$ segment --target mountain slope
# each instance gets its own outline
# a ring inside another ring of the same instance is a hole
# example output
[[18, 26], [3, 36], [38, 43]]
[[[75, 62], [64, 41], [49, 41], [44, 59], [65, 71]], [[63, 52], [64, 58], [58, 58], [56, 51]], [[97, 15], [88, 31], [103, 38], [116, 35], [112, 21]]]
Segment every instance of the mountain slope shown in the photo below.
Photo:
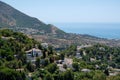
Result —
[[42, 33], [46, 34], [49, 33], [53, 34], [57, 34], [57, 31], [63, 33], [61, 32], [65, 33], [52, 25], [48, 25], [42, 22], [36, 18], [31, 17], [17, 10], [5, 3], [0, 1], [0, 27], [3, 27], [16, 28], [16, 30], [23, 29], [28, 31], [29, 34], [30, 32], [31, 31], [27, 29], [30, 28], [32, 29], [30, 30], [34, 31], [34, 35], [35, 34], [39, 33], [38, 34]]
[[46, 42], [55, 46], [56, 47], [63, 47], [68, 46], [72, 44], [78, 44], [76, 45], [87, 44], [93, 44], [100, 43], [109, 45], [114, 46], [120, 46], [120, 40], [111, 40], [103, 39], [88, 35], [75, 34], [67, 33], [59, 29], [55, 26], [51, 24], [46, 24], [36, 18], [32, 17], [29, 16], [17, 10], [9, 5], [5, 3], [0, 1], [0, 27], [3, 28], [7, 28], [11, 29], [15, 31], [23, 32], [23, 33], [31, 35], [33, 37], [38, 40], [42, 42]]

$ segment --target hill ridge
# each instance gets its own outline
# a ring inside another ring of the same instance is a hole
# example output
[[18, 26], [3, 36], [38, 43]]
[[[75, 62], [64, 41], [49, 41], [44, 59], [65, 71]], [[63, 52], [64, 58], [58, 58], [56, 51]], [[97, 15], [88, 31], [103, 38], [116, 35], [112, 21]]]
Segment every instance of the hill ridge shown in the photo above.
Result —
[[73, 44], [81, 45], [82, 44], [93, 44], [100, 43], [109, 45], [114, 46], [120, 46], [120, 40], [112, 40], [104, 39], [96, 37], [89, 35], [85, 35], [77, 34], [67, 33], [62, 30], [61, 30], [55, 26], [51, 24], [46, 24], [38, 19], [33, 17], [31, 17], [14, 8], [7, 4], [1, 1], [0, 2], [0, 27], [3, 28], [8, 28], [13, 30], [16, 31], [31, 35], [31, 36], [37, 40], [41, 41], [42, 42], [46, 42], [53, 45], [53, 46], [58, 47], [63, 47], [63, 46], [65, 47], [70, 45]]

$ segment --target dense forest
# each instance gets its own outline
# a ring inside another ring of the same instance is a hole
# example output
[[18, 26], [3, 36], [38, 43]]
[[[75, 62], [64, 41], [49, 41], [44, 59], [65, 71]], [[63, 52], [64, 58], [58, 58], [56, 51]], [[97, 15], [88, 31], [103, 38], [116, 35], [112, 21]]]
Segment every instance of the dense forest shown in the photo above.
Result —
[[14, 32], [12, 30], [6, 29], [2, 29], [4, 30], [0, 30], [0, 76], [1, 74], [0, 80], [24, 80], [26, 79], [26, 75], [24, 71], [18, 70], [20, 71], [16, 71], [16, 69], [20, 69], [20, 68], [24, 67], [24, 66], [27, 62], [26, 63], [26, 58], [25, 51], [32, 48], [33, 47], [37, 44], [39, 45], [39, 43], [38, 43], [33, 39], [28, 38], [27, 36], [22, 33]]

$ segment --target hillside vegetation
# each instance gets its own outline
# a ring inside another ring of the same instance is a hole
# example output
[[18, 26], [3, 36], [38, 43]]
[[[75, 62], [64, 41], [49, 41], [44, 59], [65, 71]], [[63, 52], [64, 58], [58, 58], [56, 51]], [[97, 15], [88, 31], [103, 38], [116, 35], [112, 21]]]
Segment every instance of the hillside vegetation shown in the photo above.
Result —
[[[0, 76], [1, 74], [0, 80], [26, 80], [30, 79], [37, 80], [80, 80], [119, 80], [120, 78], [118, 73], [114, 76], [109, 76], [109, 72], [111, 72], [115, 69], [119, 69], [120, 68], [119, 64], [120, 60], [119, 55], [118, 57], [120, 51], [119, 47], [112, 47], [112, 48], [108, 46], [97, 44], [93, 46], [84, 48], [78, 49], [76, 45], [72, 45], [64, 51], [60, 52], [56, 52], [51, 46], [49, 46], [46, 48], [41, 46], [41, 44], [33, 39], [30, 38], [22, 33], [14, 32], [12, 30], [6, 29], [2, 29], [4, 30], [0, 30]], [[41, 50], [43, 55], [39, 57], [36, 57], [35, 63], [30, 62], [32, 61], [27, 62], [27, 58], [26, 53], [25, 51], [36, 47]], [[76, 53], [80, 52], [82, 58], [76, 58]], [[81, 70], [83, 69], [87, 69], [90, 71], [85, 72]], [[59, 61], [63, 61], [65, 63], [56, 63]], [[91, 62], [91, 58], [95, 60]], [[61, 68], [62, 67], [58, 65], [62, 65], [63, 66], [61, 70]], [[98, 67], [95, 66], [98, 65]]]

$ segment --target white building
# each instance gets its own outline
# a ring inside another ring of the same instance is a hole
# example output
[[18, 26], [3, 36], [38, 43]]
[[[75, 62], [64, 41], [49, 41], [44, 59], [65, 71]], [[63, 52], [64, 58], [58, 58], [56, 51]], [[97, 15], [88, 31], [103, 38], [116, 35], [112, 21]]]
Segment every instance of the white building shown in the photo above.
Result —
[[76, 53], [76, 56], [74, 56], [78, 59], [81, 59], [82, 57], [80, 53]]
[[48, 48], [48, 43], [41, 43], [42, 47], [47, 48]]
[[27, 51], [26, 50], [27, 62], [32, 61], [30, 62], [35, 62], [36, 61], [36, 57], [39, 57], [43, 55], [41, 50], [34, 48], [31, 49]]
[[87, 69], [83, 69], [80, 71], [85, 72], [90, 72], [92, 70]]

